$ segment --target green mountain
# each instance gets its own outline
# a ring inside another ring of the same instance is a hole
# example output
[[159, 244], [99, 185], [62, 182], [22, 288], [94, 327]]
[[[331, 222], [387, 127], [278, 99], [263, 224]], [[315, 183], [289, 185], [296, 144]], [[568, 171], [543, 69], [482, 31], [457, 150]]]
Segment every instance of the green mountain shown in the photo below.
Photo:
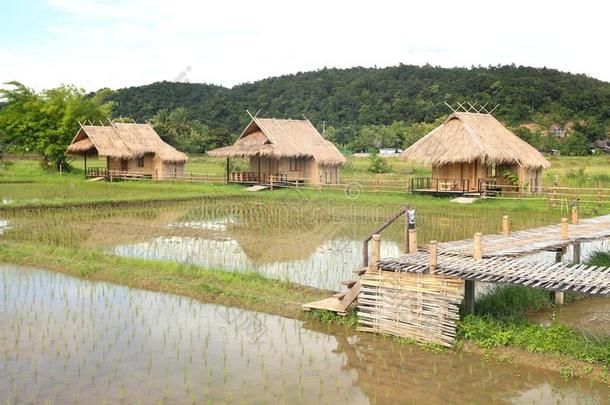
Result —
[[587, 76], [562, 72], [552, 69], [511, 66], [459, 68], [445, 68], [426, 66], [399, 65], [385, 68], [372, 68], [328, 69], [269, 78], [228, 88], [207, 84], [163, 82], [117, 90], [108, 98], [115, 102], [114, 115], [128, 117], [140, 120], [149, 119], [161, 109], [173, 110], [179, 107], [185, 108], [189, 119], [200, 121], [210, 128], [223, 127], [234, 133], [239, 132], [248, 121], [246, 109], [253, 113], [260, 110], [262, 116], [287, 117], [299, 118], [304, 115], [320, 128], [323, 122], [336, 129], [347, 128], [359, 128], [369, 125], [388, 125], [394, 122], [412, 123], [431, 122], [450, 111], [444, 102], [452, 103], [468, 101], [493, 106], [500, 104], [493, 114], [513, 127], [525, 123], [536, 123], [542, 128], [549, 128], [554, 124], [577, 123], [577, 129], [591, 140], [607, 136], [610, 125], [610, 84]]

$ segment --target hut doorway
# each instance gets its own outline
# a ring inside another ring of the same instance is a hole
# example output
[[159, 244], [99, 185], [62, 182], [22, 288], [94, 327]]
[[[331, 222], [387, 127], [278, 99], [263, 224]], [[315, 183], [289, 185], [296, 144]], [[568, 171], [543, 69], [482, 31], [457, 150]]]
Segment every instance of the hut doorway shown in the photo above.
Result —
[[121, 159], [120, 162], [120, 167], [121, 171], [128, 171], [129, 163], [130, 162], [126, 159]]

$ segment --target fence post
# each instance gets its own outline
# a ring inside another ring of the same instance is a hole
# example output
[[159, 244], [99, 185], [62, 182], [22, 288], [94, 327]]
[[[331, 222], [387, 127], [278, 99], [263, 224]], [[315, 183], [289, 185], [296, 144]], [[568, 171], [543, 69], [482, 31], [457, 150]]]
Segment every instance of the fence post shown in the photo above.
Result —
[[504, 237], [508, 237], [510, 232], [510, 224], [509, 217], [508, 215], [504, 215], [502, 221], [502, 233]]
[[578, 203], [577, 200], [574, 200], [572, 204], [572, 224], [577, 225], [578, 225], [579, 221], [578, 207]]
[[380, 251], [381, 234], [374, 234], [372, 237], [372, 248], [371, 255], [372, 253], [371, 262], [371, 271], [379, 271]]
[[566, 218], [561, 218], [560, 230], [561, 238], [565, 240], [568, 239], [568, 219]]

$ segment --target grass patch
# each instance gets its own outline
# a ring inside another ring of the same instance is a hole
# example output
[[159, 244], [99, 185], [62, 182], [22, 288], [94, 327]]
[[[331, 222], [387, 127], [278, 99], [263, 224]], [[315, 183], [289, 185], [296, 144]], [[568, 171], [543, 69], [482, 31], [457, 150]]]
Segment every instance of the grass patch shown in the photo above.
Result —
[[[534, 353], [552, 353], [591, 363], [610, 364], [610, 337], [587, 337], [570, 328], [555, 322], [548, 327], [531, 323], [524, 317], [527, 314], [553, 307], [548, 291], [517, 286], [498, 286], [478, 299], [476, 303], [476, 314], [467, 316], [460, 321], [458, 332], [460, 338], [473, 341], [483, 349], [491, 349], [502, 346], [519, 348]], [[589, 263], [597, 265], [610, 264], [610, 254], [598, 252]], [[578, 294], [565, 293], [566, 304], [579, 298]]]

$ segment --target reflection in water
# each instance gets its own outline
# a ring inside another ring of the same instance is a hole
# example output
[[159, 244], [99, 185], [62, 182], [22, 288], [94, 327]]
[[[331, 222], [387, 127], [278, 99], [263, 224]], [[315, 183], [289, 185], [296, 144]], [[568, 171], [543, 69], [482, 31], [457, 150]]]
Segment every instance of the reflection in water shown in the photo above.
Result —
[[608, 388], [601, 384], [577, 381], [563, 381], [553, 374], [506, 364], [487, 363], [477, 356], [432, 352], [375, 335], [328, 329], [317, 324], [305, 325], [299, 321], [215, 305], [201, 304], [189, 299], [114, 285], [88, 282], [52, 273], [3, 264], [0, 268], [0, 345], [2, 360], [0, 371], [0, 400], [7, 402], [113, 402], [222, 403], [226, 402], [291, 403], [403, 403], [533, 403], [608, 403]]
[[[341, 282], [354, 278], [353, 271], [361, 268], [362, 258], [362, 242], [357, 240], [335, 239], [320, 242], [313, 252], [303, 254], [303, 250], [297, 250], [294, 256], [305, 256], [301, 258], [267, 261], [248, 254], [236, 240], [232, 239], [221, 240], [186, 237], [157, 237], [148, 242], [118, 246], [111, 251], [115, 254], [153, 259], [169, 260], [198, 265], [208, 268], [236, 271], [254, 271], [268, 278], [278, 279], [318, 288], [336, 290], [341, 289]], [[396, 242], [388, 241], [382, 245], [382, 255], [386, 257], [398, 255], [402, 252]], [[266, 243], [262, 239], [261, 246]]]

